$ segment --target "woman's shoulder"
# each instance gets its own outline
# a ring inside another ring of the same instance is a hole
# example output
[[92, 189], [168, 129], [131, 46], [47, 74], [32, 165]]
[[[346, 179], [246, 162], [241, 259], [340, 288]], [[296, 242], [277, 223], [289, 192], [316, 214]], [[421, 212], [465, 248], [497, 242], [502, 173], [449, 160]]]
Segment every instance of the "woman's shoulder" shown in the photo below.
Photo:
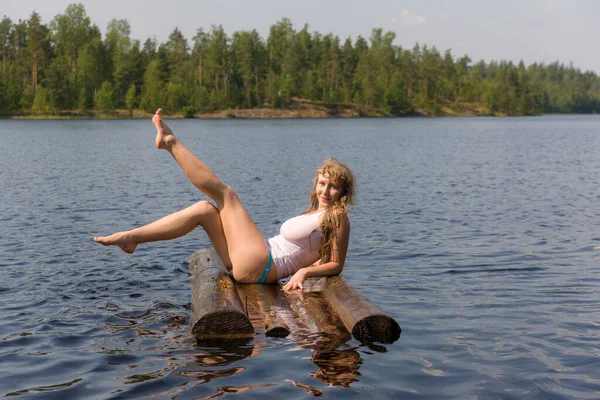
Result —
[[339, 215], [342, 222], [348, 225], [350, 225], [350, 219], [349, 214], [347, 210], [340, 210], [339, 213], [340, 213]]
[[337, 208], [333, 210], [333, 212], [338, 220], [341, 224], [341, 225], [345, 225], [349, 226], [350, 224], [350, 219], [349, 215], [348, 210], [341, 208]]
[[336, 214], [338, 216], [342, 218], [348, 218], [349, 220], [349, 214], [348, 209], [342, 208], [337, 208], [333, 210]]

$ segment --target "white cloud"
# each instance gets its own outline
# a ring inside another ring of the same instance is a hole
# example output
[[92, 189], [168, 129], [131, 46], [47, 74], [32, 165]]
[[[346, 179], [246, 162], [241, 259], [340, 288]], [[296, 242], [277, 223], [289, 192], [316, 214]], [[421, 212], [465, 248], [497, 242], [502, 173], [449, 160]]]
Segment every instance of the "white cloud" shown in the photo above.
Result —
[[403, 25], [410, 26], [418, 26], [423, 25], [426, 21], [425, 17], [412, 12], [405, 8], [403, 8], [399, 17], [395, 17], [392, 19], [393, 23], [399, 23]]

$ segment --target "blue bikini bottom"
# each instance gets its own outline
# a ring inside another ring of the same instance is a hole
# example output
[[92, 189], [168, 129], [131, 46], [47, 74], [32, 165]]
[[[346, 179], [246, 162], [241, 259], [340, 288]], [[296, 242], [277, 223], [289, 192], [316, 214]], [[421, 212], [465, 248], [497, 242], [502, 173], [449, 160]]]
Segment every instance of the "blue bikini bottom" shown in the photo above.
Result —
[[269, 258], [268, 262], [264, 271], [260, 277], [256, 282], [253, 283], [257, 284], [264, 284], [271, 268], [273, 261], [273, 260], [270, 250], [269, 253]]

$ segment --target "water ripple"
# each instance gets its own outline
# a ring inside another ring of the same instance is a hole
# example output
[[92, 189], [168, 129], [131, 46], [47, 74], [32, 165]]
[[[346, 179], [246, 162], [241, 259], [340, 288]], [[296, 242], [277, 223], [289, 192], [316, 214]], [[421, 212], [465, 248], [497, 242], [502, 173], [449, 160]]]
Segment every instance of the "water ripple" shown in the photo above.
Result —
[[[318, 343], [333, 339], [318, 332], [305, 332], [301, 340], [268, 338], [259, 333], [254, 339], [231, 343], [198, 343], [189, 333], [190, 283], [187, 276], [187, 259], [193, 251], [210, 243], [200, 230], [172, 242], [141, 245], [133, 256], [94, 244], [91, 237], [145, 224], [204, 198], [189, 183], [170, 158], [153, 149], [151, 126], [144, 121], [1, 121], [0, 174], [2, 213], [0, 223], [0, 396], [29, 398], [220, 398], [230, 394], [269, 398], [326, 396], [336, 398], [414, 398], [593, 399], [600, 393], [597, 367], [600, 357], [596, 344], [600, 334], [600, 238], [596, 221], [600, 220], [598, 117], [545, 117], [541, 118], [315, 121], [171, 121], [183, 140], [236, 189], [264, 235], [276, 234], [282, 221], [305, 209], [315, 165], [331, 154], [353, 166], [358, 182], [358, 206], [352, 213], [352, 236], [344, 274], [369, 298], [396, 319], [403, 328], [401, 340], [391, 345], [365, 345], [344, 338], [332, 349], [319, 349]], [[314, 146], [326, 136], [336, 146]]]

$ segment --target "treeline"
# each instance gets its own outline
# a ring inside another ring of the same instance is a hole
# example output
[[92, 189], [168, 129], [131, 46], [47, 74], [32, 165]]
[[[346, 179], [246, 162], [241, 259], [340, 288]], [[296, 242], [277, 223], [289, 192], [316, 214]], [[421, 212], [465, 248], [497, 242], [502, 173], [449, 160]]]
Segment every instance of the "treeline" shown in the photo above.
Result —
[[342, 104], [383, 110], [394, 115], [410, 114], [419, 109], [438, 114], [445, 107], [459, 109], [468, 104], [480, 104], [490, 112], [511, 115], [532, 115], [544, 113], [585, 113], [600, 112], [600, 78], [593, 72], [582, 72], [574, 67], [556, 63], [548, 65], [505, 62], [475, 63], [467, 56], [455, 59], [449, 50], [441, 54], [433, 47], [415, 45], [411, 50], [394, 45], [395, 33], [374, 29], [368, 41], [363, 38], [340, 40], [336, 35], [308, 31], [308, 25], [296, 32], [287, 18], [272, 25], [266, 42], [256, 31], [239, 31], [230, 36], [219, 26], [212, 26], [209, 32], [199, 28], [190, 43], [177, 28], [171, 34], [165, 44], [149, 38], [144, 43], [130, 38], [130, 24], [125, 20], [114, 19], [108, 24], [104, 39], [99, 28], [91, 22], [82, 4], [73, 4], [47, 24], [43, 24], [39, 15], [33, 12], [28, 20], [15, 23], [5, 16], [0, 23], [0, 113], [11, 114], [26, 112], [48, 113], [65, 110], [110, 112], [115, 109], [141, 109], [150, 113], [160, 106], [168, 112], [190, 116], [197, 112], [238, 108], [269, 107], [285, 107], [295, 98], [334, 104]]

